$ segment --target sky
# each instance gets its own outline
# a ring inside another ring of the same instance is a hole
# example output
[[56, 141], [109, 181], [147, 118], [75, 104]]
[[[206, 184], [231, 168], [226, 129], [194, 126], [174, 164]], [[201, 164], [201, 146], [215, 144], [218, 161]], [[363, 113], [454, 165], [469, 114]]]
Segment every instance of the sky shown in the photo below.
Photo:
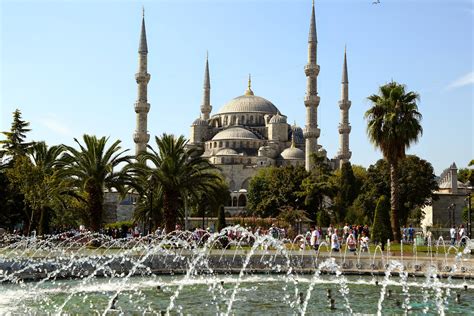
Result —
[[[133, 134], [136, 120], [134, 104], [137, 98], [137, 86], [134, 78], [138, 64], [138, 46], [142, 9], [144, 5], [148, 45], [148, 71], [151, 75], [148, 96], [151, 108], [148, 118], [148, 128], [152, 137], [166, 133], [189, 136], [190, 125], [200, 113], [206, 50], [209, 54], [211, 82], [211, 101], [214, 113], [230, 100], [244, 93], [251, 72], [253, 93], [271, 101], [289, 121], [303, 127], [305, 120], [304, 98], [306, 86], [304, 69], [307, 59], [307, 44], [312, 0], [170, 0], [164, 1], [88, 0], [48, 1], [0, 0], [0, 131], [9, 131], [13, 112], [17, 107], [33, 129], [27, 136], [32, 140], [45, 140], [49, 145], [60, 144], [74, 145], [74, 138], [80, 139], [84, 133], [122, 140], [122, 146], [134, 152]], [[378, 92], [378, 87], [392, 80], [405, 84], [408, 90], [420, 93], [419, 109], [422, 114], [423, 136], [407, 151], [432, 163], [438, 175], [454, 161], [459, 168], [465, 167], [474, 156], [473, 99], [474, 89], [473, 55], [474, 4], [473, 0], [380, 0], [380, 4], [372, 4], [373, 0], [317, 0], [315, 5], [318, 42], [318, 63], [321, 69], [318, 79], [318, 90], [321, 100], [318, 110], [318, 122], [321, 133], [318, 143], [326, 149], [330, 158], [336, 155], [339, 145], [338, 125], [340, 118], [339, 106], [343, 53], [346, 45], [352, 106], [350, 111], [352, 163], [368, 167], [383, 156], [368, 140], [364, 113], [371, 105], [366, 97]]]

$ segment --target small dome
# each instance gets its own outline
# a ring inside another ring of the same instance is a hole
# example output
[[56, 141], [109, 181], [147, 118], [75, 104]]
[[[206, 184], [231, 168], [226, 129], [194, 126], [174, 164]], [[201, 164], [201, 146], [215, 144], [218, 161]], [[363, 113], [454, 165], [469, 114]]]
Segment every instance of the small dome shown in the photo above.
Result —
[[305, 153], [300, 149], [292, 146], [292, 147], [286, 149], [281, 153], [281, 157], [285, 160], [304, 160], [305, 158]]
[[258, 137], [252, 132], [246, 129], [239, 127], [232, 127], [224, 130], [216, 134], [212, 139], [213, 140], [225, 140], [244, 139], [258, 139]]
[[192, 124], [192, 126], [208, 126], [208, 125], [207, 121], [201, 118], [197, 118]]
[[238, 155], [238, 153], [234, 150], [229, 148], [226, 148], [219, 150], [216, 155], [217, 156], [225, 156], [234, 155]]
[[269, 122], [271, 124], [282, 124], [287, 122], [286, 117], [281, 115], [279, 114], [281, 113], [278, 113], [272, 117]]
[[276, 114], [279, 110], [272, 103], [264, 98], [250, 94], [246, 95], [243, 95], [235, 98], [226, 104], [219, 110], [217, 114], [232, 113], [251, 113], [255, 112], [262, 113]]

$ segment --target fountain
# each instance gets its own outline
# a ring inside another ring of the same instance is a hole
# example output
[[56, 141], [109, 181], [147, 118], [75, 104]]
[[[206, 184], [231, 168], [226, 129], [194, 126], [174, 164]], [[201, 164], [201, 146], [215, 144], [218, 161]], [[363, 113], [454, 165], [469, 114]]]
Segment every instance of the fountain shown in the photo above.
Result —
[[[353, 256], [347, 256], [347, 246], [336, 255], [324, 241], [317, 251], [308, 248], [304, 234], [292, 240], [276, 239], [269, 235], [255, 234], [241, 226], [233, 226], [215, 234], [205, 233], [198, 238], [189, 232], [175, 232], [165, 235], [151, 235], [140, 238], [116, 239], [88, 232], [50, 236], [24, 237], [9, 235], [0, 240], [0, 314], [49, 314], [92, 313], [112, 315], [136, 313], [145, 314], [247, 314], [257, 311], [261, 314], [373, 313], [458, 313], [474, 310], [474, 283], [471, 278], [474, 268], [474, 261], [470, 254], [470, 240], [466, 239], [466, 248], [447, 247], [441, 239], [435, 244], [436, 256], [431, 246], [426, 257], [413, 244], [412, 252], [402, 250], [398, 256], [389, 242], [385, 252], [379, 246], [372, 252], [365, 252], [359, 247]], [[443, 249], [444, 255], [438, 256]]]

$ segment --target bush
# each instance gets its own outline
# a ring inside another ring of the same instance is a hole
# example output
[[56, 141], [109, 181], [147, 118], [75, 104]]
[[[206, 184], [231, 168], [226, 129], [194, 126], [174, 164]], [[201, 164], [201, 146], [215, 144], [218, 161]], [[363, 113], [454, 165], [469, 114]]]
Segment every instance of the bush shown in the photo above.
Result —
[[114, 229], [123, 230], [124, 227], [128, 228], [126, 229], [133, 227], [134, 225], [133, 221], [119, 221], [121, 222], [110, 223], [105, 225], [105, 229]]

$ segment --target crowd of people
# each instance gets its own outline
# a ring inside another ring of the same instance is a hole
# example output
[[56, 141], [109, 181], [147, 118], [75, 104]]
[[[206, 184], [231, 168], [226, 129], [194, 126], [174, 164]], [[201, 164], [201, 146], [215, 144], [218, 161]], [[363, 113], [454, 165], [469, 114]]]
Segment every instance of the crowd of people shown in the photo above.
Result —
[[312, 225], [307, 235], [309, 239], [309, 243], [313, 249], [318, 250], [320, 246], [323, 242], [329, 245], [333, 252], [339, 252], [342, 245], [346, 244], [350, 252], [356, 252], [358, 246], [360, 246], [361, 251], [368, 251], [369, 243], [369, 229], [368, 225], [350, 225], [346, 223], [342, 230], [334, 227], [332, 224], [328, 227], [325, 234], [320, 226], [316, 227]]

